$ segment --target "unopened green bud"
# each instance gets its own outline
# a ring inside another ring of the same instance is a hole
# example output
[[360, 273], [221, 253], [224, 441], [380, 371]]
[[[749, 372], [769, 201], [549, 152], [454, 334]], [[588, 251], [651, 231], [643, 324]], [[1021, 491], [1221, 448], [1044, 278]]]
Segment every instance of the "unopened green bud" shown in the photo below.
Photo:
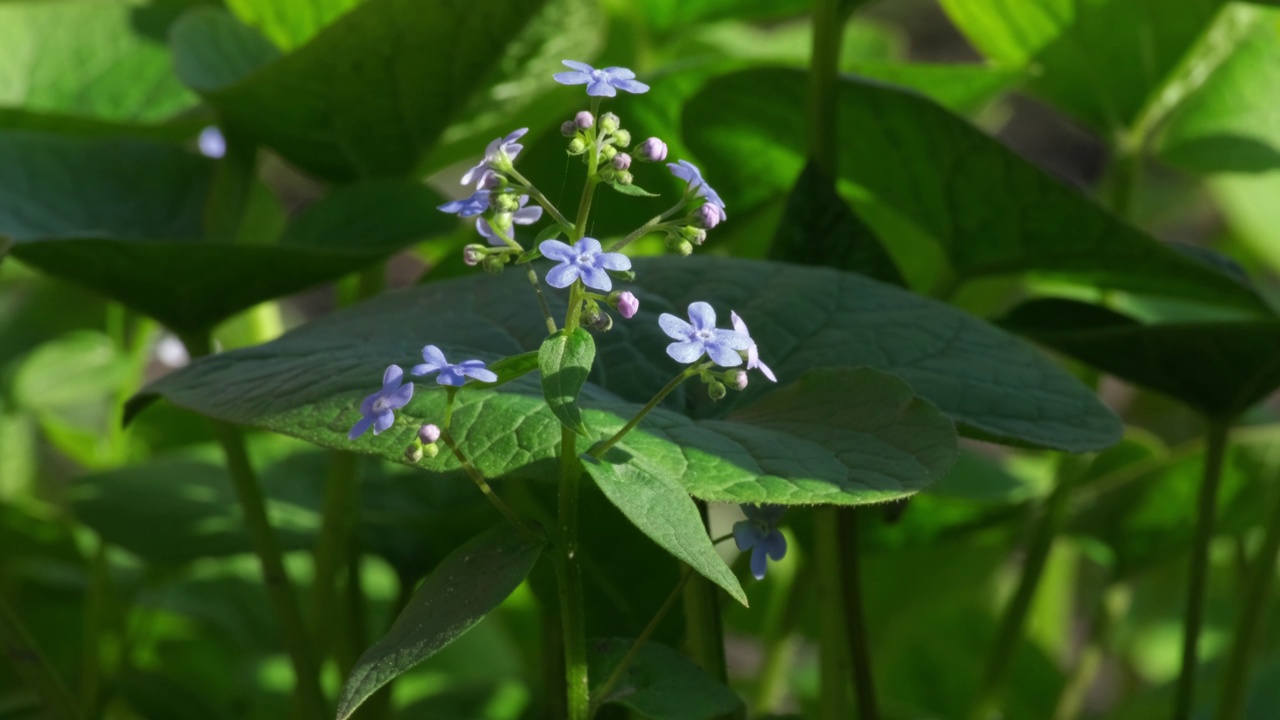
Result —
[[693, 226], [686, 226], [680, 229], [681, 236], [685, 239], [696, 245], [700, 245], [706, 240], [706, 230]]
[[423, 446], [423, 454], [429, 459], [437, 457], [440, 451], [438, 445], [435, 443], [431, 443]]
[[708, 391], [710, 398], [714, 401], [718, 401], [722, 399], [728, 394], [724, 384], [717, 380], [712, 380], [708, 385]]
[[496, 212], [511, 213], [516, 211], [519, 207], [518, 199], [515, 193], [507, 192], [502, 193], [495, 193], [491, 199], [491, 203]]
[[405, 451], [405, 457], [411, 462], [419, 462], [423, 457], [423, 448], [416, 442], [413, 444], [408, 446]]
[[620, 120], [617, 115], [610, 112], [606, 112], [599, 117], [599, 125], [601, 130], [605, 133], [613, 133], [619, 130], [620, 124]]
[[568, 144], [568, 153], [571, 155], [582, 155], [586, 150], [586, 141], [580, 137], [576, 137]]
[[616, 172], [614, 182], [620, 185], [631, 185], [633, 181], [633, 175], [628, 171], [622, 170]]
[[666, 239], [666, 246], [671, 250], [683, 256], [687, 256], [693, 253], [693, 245], [688, 241], [675, 234], [669, 234]]
[[506, 232], [511, 229], [513, 222], [513, 216], [511, 212], [497, 212], [489, 220], [489, 224], [494, 228]]
[[504, 269], [504, 258], [502, 255], [492, 254], [484, 257], [482, 264], [483, 269], [490, 274], [497, 275], [501, 273]]
[[632, 282], [635, 280], [636, 276], [635, 272], [630, 270], [621, 271], [607, 270], [608, 274], [615, 279], [625, 282]]
[[618, 129], [614, 135], [614, 140], [617, 147], [625, 148], [629, 146], [631, 142], [631, 137], [629, 132], [624, 129]]
[[607, 161], [612, 159], [618, 153], [617, 149], [610, 145], [606, 145], [601, 148], [601, 157]]

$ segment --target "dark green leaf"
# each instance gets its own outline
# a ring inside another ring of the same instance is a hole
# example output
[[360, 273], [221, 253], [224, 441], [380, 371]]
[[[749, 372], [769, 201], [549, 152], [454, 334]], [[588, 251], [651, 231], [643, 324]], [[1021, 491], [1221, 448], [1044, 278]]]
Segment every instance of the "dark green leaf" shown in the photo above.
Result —
[[[1256, 310], [1265, 306], [1253, 290], [1169, 248], [1127, 225], [965, 122], [924, 98], [881, 85], [847, 79], [840, 85], [840, 132], [846, 140], [839, 145], [839, 174], [888, 210], [921, 229], [941, 245], [959, 279], [1022, 273], [1034, 273], [1103, 288], [1194, 298]], [[787, 178], [798, 176], [805, 160], [803, 117], [792, 110], [804, 106], [804, 76], [789, 70], [765, 69], [738, 73], [709, 82], [684, 111], [685, 139], [704, 163], [703, 169], [722, 197], [738, 199], [729, 203], [730, 217], [738, 206], [753, 207], [782, 191]], [[754, 101], [763, 93], [772, 99], [765, 106]]]
[[608, 183], [614, 190], [624, 195], [640, 197], [659, 197], [659, 194], [651, 193], [636, 185], [632, 184], [625, 185], [618, 183]]
[[[369, 0], [331, 23], [296, 51], [269, 64], [238, 83], [203, 94], [228, 122], [242, 129], [301, 168], [327, 179], [348, 180], [359, 177], [409, 174], [431, 148], [457, 112], [489, 76], [507, 43], [541, 7], [542, 2], [446, 0], [425, 5], [415, 0]], [[174, 37], [174, 55], [183, 58], [190, 44], [212, 44], [189, 33]]]
[[789, 195], [783, 218], [775, 235], [770, 252], [770, 259], [837, 268], [861, 273], [881, 281], [900, 285], [904, 283], [896, 265], [870, 228], [858, 218], [836, 191], [833, 179], [826, 176], [811, 159], [805, 167]]
[[[729, 688], [710, 676], [701, 668], [679, 653], [664, 645], [649, 642], [644, 645], [609, 696], [592, 700], [620, 705], [652, 720], [706, 720], [732, 713], [742, 705], [742, 700]], [[610, 676], [633, 644], [634, 640], [619, 638], [591, 639], [589, 656], [590, 676], [597, 686]]]
[[243, 80], [260, 68], [279, 58], [280, 54], [276, 47], [252, 28], [244, 25], [223, 8], [202, 6], [187, 12], [174, 26], [170, 40], [174, 51], [174, 69], [187, 86], [199, 92], [210, 92], [232, 85]]
[[203, 215], [210, 191], [213, 164], [176, 144], [129, 139], [81, 139], [14, 131], [0, 133], [0, 233], [16, 240], [13, 255], [31, 266], [91, 288], [161, 321], [178, 332], [203, 332], [216, 323], [259, 302], [295, 292], [382, 259], [409, 244], [448, 231], [450, 219], [433, 209], [439, 200], [434, 193], [414, 181], [370, 181], [341, 188], [296, 216], [275, 245], [269, 236], [232, 243], [229, 238], [204, 239]]
[[472, 627], [516, 589], [532, 569], [544, 545], [529, 540], [505, 523], [483, 533], [457, 549], [441, 562], [414, 595], [388, 633], [361, 656], [344, 686], [338, 705], [338, 720], [345, 720], [370, 696], [385, 684], [435, 653]]
[[538, 366], [544, 395], [550, 409], [565, 427], [580, 435], [588, 435], [578, 405], [578, 396], [590, 373], [595, 356], [595, 344], [590, 333], [580, 327], [568, 334], [563, 330], [548, 338], [541, 346], [538, 356]]
[[1106, 308], [1069, 300], [1047, 299], [1032, 301], [1017, 307], [1001, 322], [1003, 326], [1131, 382], [1168, 394], [1207, 414], [1232, 418], [1280, 387], [1280, 320], [1163, 323], [1148, 325]]
[[1186, 0], [1172, 4], [1161, 0], [1101, 0], [1084, 3], [1073, 0], [943, 0], [943, 6], [969, 40], [1000, 67], [1016, 70], [1034, 67], [1028, 82], [1031, 89], [1100, 131], [1108, 133], [1129, 128], [1159, 91], [1224, 3], [1220, 0]]

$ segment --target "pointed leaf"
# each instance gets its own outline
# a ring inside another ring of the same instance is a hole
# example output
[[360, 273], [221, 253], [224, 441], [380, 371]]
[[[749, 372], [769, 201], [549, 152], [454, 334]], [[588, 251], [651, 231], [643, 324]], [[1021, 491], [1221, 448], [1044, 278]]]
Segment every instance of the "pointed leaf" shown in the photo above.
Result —
[[543, 546], [526, 538], [509, 525], [504, 524], [479, 535], [447, 556], [424, 582], [398, 617], [389, 632], [360, 657], [343, 687], [338, 706], [338, 720], [345, 720], [367, 699], [382, 686], [440, 650], [472, 627], [494, 609], [522, 583], [537, 561]]
[[614, 190], [624, 195], [639, 197], [659, 197], [659, 195], [654, 193], [649, 192], [638, 186], [633, 184], [608, 183]]
[[[742, 701], [730, 688], [715, 679], [683, 655], [664, 645], [648, 641], [641, 649], [608, 697], [599, 698], [597, 702], [617, 704], [652, 720], [705, 720], [730, 714], [742, 706]], [[591, 639], [589, 650], [589, 675], [597, 686], [609, 677], [632, 646], [634, 640], [621, 638]]]
[[[1248, 287], [1169, 248], [1123, 222], [958, 117], [918, 95], [879, 84], [846, 78], [840, 85], [840, 131], [849, 141], [839, 145], [839, 173], [876, 203], [919, 228], [939, 243], [960, 279], [1024, 273], [1054, 277], [1091, 286], [1199, 299], [1263, 312], [1266, 304]], [[711, 80], [684, 110], [685, 137], [721, 196], [738, 198], [732, 207], [753, 207], [783, 192], [786, 179], [798, 175], [805, 161], [803, 117], [790, 110], [804, 102], [803, 75], [784, 69], [758, 69]], [[763, 107], [754, 100], [765, 93], [773, 100]]]
[[539, 349], [538, 362], [543, 392], [550, 409], [565, 427], [580, 435], [588, 434], [578, 406], [578, 396], [590, 373], [595, 356], [595, 345], [591, 334], [580, 327], [568, 334], [562, 330], [546, 340]]

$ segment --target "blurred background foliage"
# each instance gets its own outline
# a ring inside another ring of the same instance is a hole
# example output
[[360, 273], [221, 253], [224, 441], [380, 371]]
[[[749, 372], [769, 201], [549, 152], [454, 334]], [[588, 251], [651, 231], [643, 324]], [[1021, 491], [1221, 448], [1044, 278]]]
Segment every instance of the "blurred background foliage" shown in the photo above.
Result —
[[[558, 125], [582, 104], [578, 92], [550, 80], [562, 57], [634, 68], [656, 91], [617, 103], [633, 137], [658, 136], [705, 171], [729, 203], [730, 216], [703, 252], [837, 265], [899, 283], [1020, 332], [1056, 351], [1126, 420], [1126, 441], [1098, 457], [1071, 495], [1007, 683], [1005, 718], [1165, 717], [1178, 669], [1182, 597], [1203, 454], [1203, 414], [1244, 416], [1228, 453], [1211, 562], [1199, 716], [1208, 717], [1245, 577], [1280, 489], [1280, 416], [1267, 397], [1279, 379], [1280, 338], [1266, 304], [1280, 289], [1280, 10], [1220, 0], [847, 0], [843, 39], [838, 198], [805, 184], [804, 108], [811, 39], [807, 3], [785, 0], [550, 0], [525, 3], [391, 0], [1, 0], [0, 5], [0, 232], [7, 256], [0, 265], [0, 593], [90, 718], [276, 718], [287, 714], [290, 672], [223, 466], [204, 420], [162, 404], [122, 426], [123, 403], [145, 382], [187, 362], [180, 339], [211, 329], [224, 349], [259, 343], [374, 289], [451, 278], [474, 231], [433, 209], [488, 140], [522, 125], [532, 128], [519, 167], [555, 200], [567, 199], [581, 171], [563, 157]], [[907, 502], [860, 513], [863, 578], [879, 694], [886, 719], [964, 717], [1058, 467], [1053, 455], [968, 442], [961, 463], [941, 485]], [[342, 628], [326, 635], [330, 690], [438, 560], [469, 537], [488, 510], [476, 492], [369, 459], [362, 466], [355, 544], [347, 565]], [[388, 702], [398, 718], [516, 719], [541, 707], [540, 605], [525, 587], [469, 634], [398, 681]], [[818, 687], [808, 519], [792, 512], [792, 551], [764, 583], [747, 583], [752, 608], [727, 607], [730, 679], [757, 716], [807, 715]], [[675, 581], [677, 569], [600, 497], [585, 498], [591, 636], [635, 635]], [[293, 573], [306, 595], [324, 505], [328, 452], [264, 433], [250, 442]], [[1280, 700], [1280, 625], [1270, 621], [1261, 635], [1245, 716], [1272, 719]], [[787, 231], [834, 208], [841, 231], [869, 238], [859, 251], [786, 244]], [[604, 195], [595, 236], [624, 233], [666, 206]], [[38, 717], [38, 701], [6, 666], [0, 673], [0, 719]], [[195, 152], [198, 133], [216, 123], [228, 142], [217, 161]], [[657, 638], [679, 646], [680, 618], [673, 615]], [[666, 176], [642, 184], [670, 196], [677, 184]], [[735, 519], [717, 507], [713, 536]]]

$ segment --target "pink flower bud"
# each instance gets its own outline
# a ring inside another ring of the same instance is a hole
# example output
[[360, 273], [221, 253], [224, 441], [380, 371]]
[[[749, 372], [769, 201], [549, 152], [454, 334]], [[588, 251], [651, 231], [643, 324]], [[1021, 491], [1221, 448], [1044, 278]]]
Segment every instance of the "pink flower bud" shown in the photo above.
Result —
[[720, 221], [719, 209], [710, 203], [706, 203], [699, 208], [696, 213], [696, 221], [702, 228], [711, 229], [717, 226]]
[[469, 266], [478, 266], [484, 257], [483, 247], [475, 244], [464, 246], [464, 263]]
[[628, 319], [632, 318], [638, 311], [639, 305], [639, 301], [634, 294], [628, 291], [623, 291], [618, 295], [616, 306], [623, 318]]
[[562, 136], [567, 137], [572, 137], [576, 134], [577, 128], [573, 121], [565, 121], [561, 127]]
[[666, 143], [655, 137], [650, 137], [637, 148], [637, 153], [640, 159], [651, 162], [659, 162], [664, 161], [667, 157], [668, 149]]
[[424, 444], [430, 444], [434, 443], [440, 438], [441, 432], [439, 427], [434, 424], [426, 424], [421, 426], [418, 432], [418, 439]]
[[594, 118], [590, 112], [584, 110], [577, 113], [574, 119], [573, 124], [579, 129], [590, 129], [594, 124]]
[[619, 153], [612, 159], [612, 166], [618, 170], [628, 170], [631, 165], [632, 159], [630, 155], [626, 153]]
[[734, 372], [731, 383], [731, 387], [736, 390], [740, 391], [745, 389], [748, 385], [748, 377], [746, 371], [739, 370]]

